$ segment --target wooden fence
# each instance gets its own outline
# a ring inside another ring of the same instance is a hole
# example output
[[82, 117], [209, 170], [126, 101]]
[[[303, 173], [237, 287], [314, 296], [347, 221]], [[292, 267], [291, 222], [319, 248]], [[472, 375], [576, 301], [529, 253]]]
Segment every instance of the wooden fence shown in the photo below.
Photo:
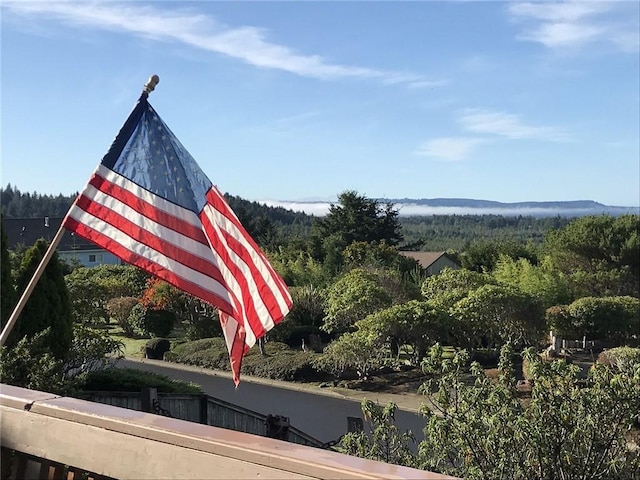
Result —
[[140, 392], [88, 392], [81, 398], [94, 402], [140, 411], [159, 414], [174, 418], [261, 436], [265, 436], [279, 439], [302, 445], [322, 448], [326, 447], [324, 443], [289, 425], [286, 417], [266, 415], [253, 411], [207, 395], [199, 394], [178, 394], [158, 393], [153, 389], [144, 389]]

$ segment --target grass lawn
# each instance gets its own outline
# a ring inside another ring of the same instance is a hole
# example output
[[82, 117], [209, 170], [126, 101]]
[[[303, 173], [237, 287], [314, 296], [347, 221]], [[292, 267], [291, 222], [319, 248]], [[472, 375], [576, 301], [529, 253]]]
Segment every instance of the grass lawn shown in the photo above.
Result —
[[112, 326], [109, 330], [109, 336], [116, 340], [121, 341], [124, 345], [124, 356], [143, 358], [143, 350], [145, 345], [149, 340], [149, 338], [132, 338], [124, 336], [121, 328], [116, 326]]
[[[144, 354], [144, 347], [151, 337], [133, 338], [125, 336], [120, 326], [114, 324], [110, 324], [107, 326], [110, 337], [120, 341], [124, 344], [124, 355], [132, 357], [143, 358]], [[184, 340], [184, 329], [182, 325], [176, 325], [176, 326], [168, 338], [172, 343]]]

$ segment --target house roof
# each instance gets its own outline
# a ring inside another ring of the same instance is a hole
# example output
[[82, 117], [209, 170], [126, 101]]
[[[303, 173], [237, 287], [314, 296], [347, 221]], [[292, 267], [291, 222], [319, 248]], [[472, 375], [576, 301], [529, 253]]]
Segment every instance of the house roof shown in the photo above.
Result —
[[437, 260], [444, 256], [454, 263], [459, 264], [457, 262], [443, 251], [436, 252], [416, 251], [403, 251], [399, 252], [406, 256], [415, 259], [420, 264], [422, 268], [428, 268], [434, 264]]
[[[62, 217], [41, 217], [37, 218], [26, 218], [12, 219], [4, 218], [3, 221], [7, 237], [9, 249], [13, 249], [19, 245], [32, 246], [38, 239], [43, 238], [49, 242], [51, 242], [63, 221]], [[90, 250], [101, 249], [98, 246], [71, 232], [65, 230], [64, 234], [57, 248], [58, 251], [67, 251]]]

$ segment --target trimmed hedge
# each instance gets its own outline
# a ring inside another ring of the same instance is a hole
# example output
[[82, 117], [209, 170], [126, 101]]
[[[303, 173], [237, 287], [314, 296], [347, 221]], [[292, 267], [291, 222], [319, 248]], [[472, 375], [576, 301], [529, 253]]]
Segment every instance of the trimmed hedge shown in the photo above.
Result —
[[150, 372], [127, 368], [119, 368], [113, 367], [103, 370], [89, 373], [80, 388], [85, 391], [105, 391], [128, 392], [138, 392], [144, 387], [150, 387], [155, 388], [161, 393], [203, 393], [200, 386], [192, 383], [172, 379], [167, 376]]
[[[308, 381], [318, 380], [325, 377], [322, 373], [317, 371], [312, 365], [319, 354], [308, 351], [304, 352], [298, 349], [291, 349], [285, 344], [278, 342], [267, 342], [266, 347], [267, 355], [261, 355], [257, 347], [252, 348], [243, 359], [241, 374], [281, 380]], [[224, 339], [220, 338], [210, 338], [175, 345], [171, 352], [165, 353], [165, 359], [179, 363], [226, 371], [230, 370], [228, 351]]]

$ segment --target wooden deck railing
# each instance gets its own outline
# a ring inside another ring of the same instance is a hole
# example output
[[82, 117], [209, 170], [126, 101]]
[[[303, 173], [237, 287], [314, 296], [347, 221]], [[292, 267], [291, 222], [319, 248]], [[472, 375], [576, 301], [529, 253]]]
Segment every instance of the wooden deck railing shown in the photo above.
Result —
[[77, 473], [91, 472], [87, 478], [141, 479], [249, 479], [442, 479], [452, 477], [353, 457], [330, 451], [234, 431], [92, 402], [9, 386], [1, 384], [0, 389], [0, 438], [3, 478], [20, 480], [34, 478], [81, 478]]

